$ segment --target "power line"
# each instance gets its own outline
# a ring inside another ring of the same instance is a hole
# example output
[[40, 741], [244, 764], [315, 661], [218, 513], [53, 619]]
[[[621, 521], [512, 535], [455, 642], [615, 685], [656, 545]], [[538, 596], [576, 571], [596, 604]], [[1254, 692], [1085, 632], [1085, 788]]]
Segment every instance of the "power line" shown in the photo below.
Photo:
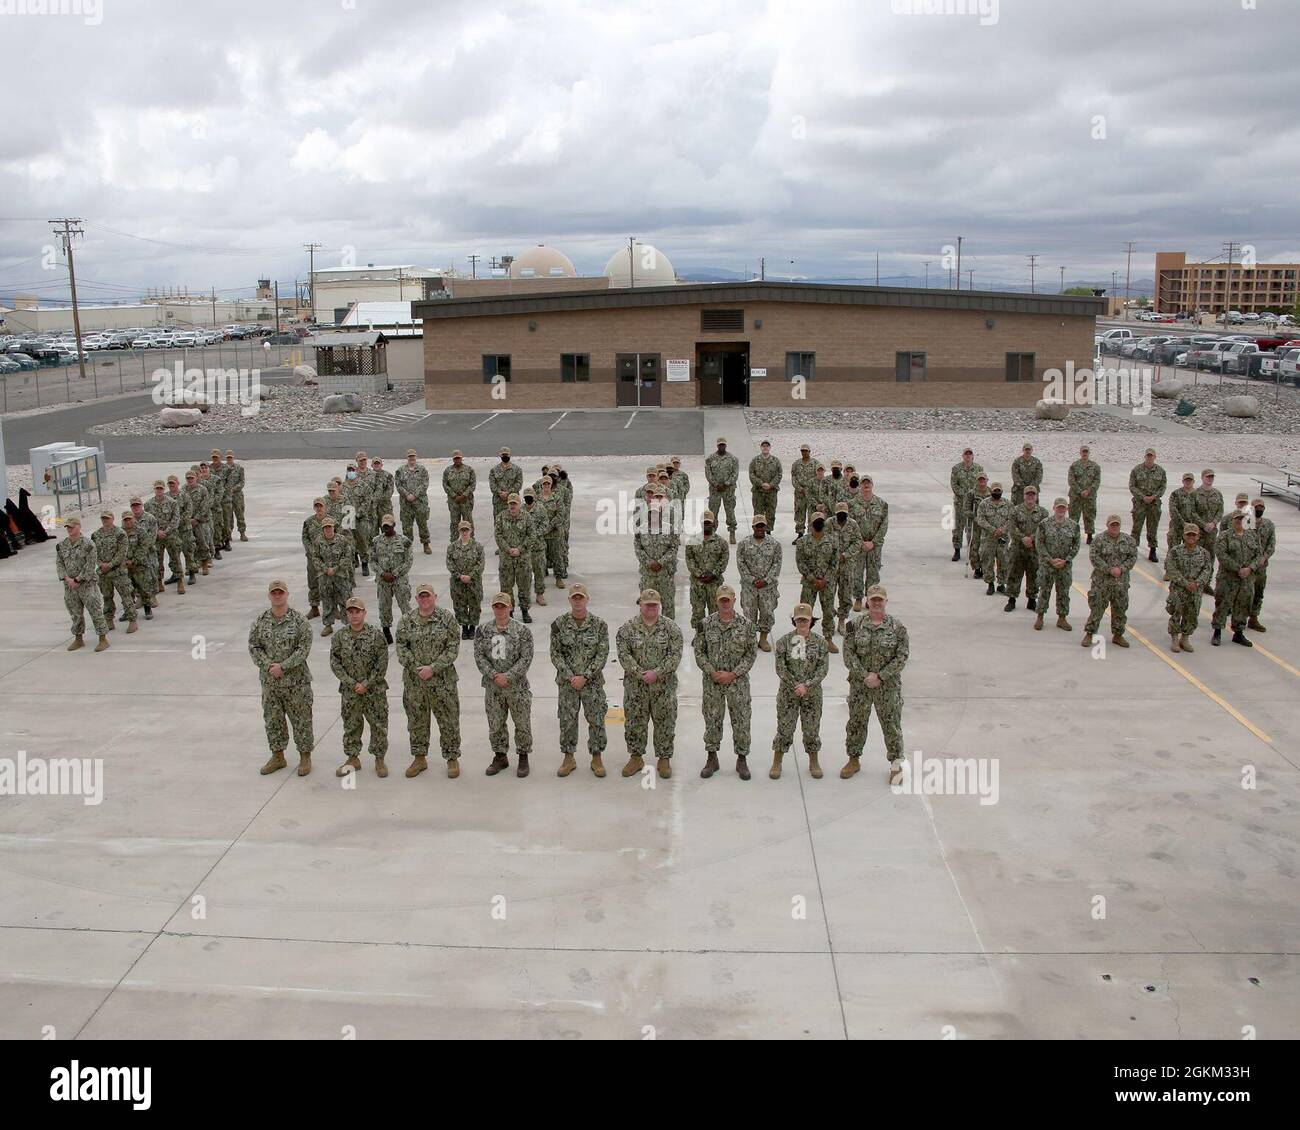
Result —
[[83, 381], [86, 375], [77, 297], [72, 236], [83, 235], [82, 220], [70, 218], [48, 220], [56, 234], [62, 234], [67, 258], [75, 338], [80, 376]]

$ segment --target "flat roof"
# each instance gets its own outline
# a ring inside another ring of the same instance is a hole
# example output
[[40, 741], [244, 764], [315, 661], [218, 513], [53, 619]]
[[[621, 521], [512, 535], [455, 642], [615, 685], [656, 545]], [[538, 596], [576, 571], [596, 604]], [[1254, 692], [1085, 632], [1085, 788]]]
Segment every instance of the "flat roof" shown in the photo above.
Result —
[[423, 300], [412, 303], [412, 315], [427, 320], [563, 311], [774, 302], [860, 306], [905, 307], [941, 310], [974, 310], [994, 312], [1084, 316], [1097, 316], [1106, 310], [1105, 300], [1090, 296], [1079, 296], [813, 283], [752, 281], [737, 283], [692, 283], [608, 290], [532, 293]]

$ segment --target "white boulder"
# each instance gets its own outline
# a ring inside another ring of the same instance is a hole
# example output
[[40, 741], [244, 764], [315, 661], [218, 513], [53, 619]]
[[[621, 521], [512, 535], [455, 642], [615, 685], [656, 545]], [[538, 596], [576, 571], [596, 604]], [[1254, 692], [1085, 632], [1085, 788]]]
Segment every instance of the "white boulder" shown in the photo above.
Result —
[[1255, 396], [1247, 395], [1234, 395], [1224, 399], [1222, 409], [1227, 416], [1237, 418], [1253, 418], [1259, 415], [1260, 408], [1259, 401]]
[[197, 408], [165, 407], [160, 410], [160, 423], [163, 428], [174, 428], [194, 426], [201, 422], [203, 413]]
[[325, 414], [332, 414], [362, 411], [362, 399], [359, 393], [341, 393], [327, 396], [323, 399], [322, 409]]
[[209, 409], [210, 403], [205, 393], [194, 389], [176, 388], [167, 392], [162, 403], [167, 407], [194, 408], [206, 413]]
[[1035, 416], [1040, 419], [1062, 421], [1068, 418], [1070, 406], [1064, 402], [1041, 400], [1035, 406]]
[[299, 385], [314, 385], [318, 383], [317, 373], [313, 366], [301, 364], [294, 367], [293, 371], [295, 379], [295, 383]]
[[1185, 380], [1170, 378], [1153, 383], [1151, 391], [1153, 396], [1157, 398], [1179, 398], [1189, 386]]

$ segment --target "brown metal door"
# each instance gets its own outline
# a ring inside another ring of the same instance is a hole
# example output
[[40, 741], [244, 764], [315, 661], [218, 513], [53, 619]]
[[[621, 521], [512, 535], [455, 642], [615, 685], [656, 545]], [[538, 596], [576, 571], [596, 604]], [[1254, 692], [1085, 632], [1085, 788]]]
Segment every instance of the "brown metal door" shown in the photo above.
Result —
[[699, 401], [702, 406], [722, 405], [723, 401], [723, 384], [724, 354], [716, 351], [700, 351], [698, 357], [699, 393]]
[[637, 354], [617, 354], [616, 359], [616, 405], [634, 407], [639, 404], [638, 389]]
[[640, 354], [640, 376], [641, 380], [640, 407], [649, 407], [660, 406], [662, 402], [662, 374], [659, 354]]

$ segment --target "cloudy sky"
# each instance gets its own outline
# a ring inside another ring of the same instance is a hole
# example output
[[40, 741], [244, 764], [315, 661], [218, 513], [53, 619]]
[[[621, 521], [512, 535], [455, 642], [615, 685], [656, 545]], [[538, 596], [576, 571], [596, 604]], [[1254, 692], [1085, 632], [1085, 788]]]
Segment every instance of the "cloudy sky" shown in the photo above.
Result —
[[943, 247], [961, 236], [977, 290], [1027, 284], [1034, 253], [1040, 290], [1075, 281], [1123, 278], [1125, 241], [1134, 240], [1133, 279], [1150, 278], [1156, 248], [1214, 257], [1227, 239], [1255, 246], [1259, 260], [1300, 260], [1300, 96], [1293, 55], [1300, 33], [1298, 0], [946, 0], [955, 13], [925, 14], [945, 0], [643, 0], [639, 3], [417, 0], [62, 0], [82, 14], [24, 12], [59, 0], [0, 0], [5, 114], [0, 119], [0, 295], [66, 296], [62, 265], [42, 260], [50, 216], [85, 220], [77, 261], [83, 302], [132, 298], [150, 285], [247, 295], [257, 277], [306, 278], [305, 241], [322, 243], [316, 265], [336, 265], [350, 248], [359, 262], [467, 267], [466, 256], [508, 254], [545, 241], [594, 274], [630, 234], [658, 245], [682, 273], [711, 268], [751, 273], [765, 255], [769, 275], [867, 279], [915, 278], [947, 283]]

